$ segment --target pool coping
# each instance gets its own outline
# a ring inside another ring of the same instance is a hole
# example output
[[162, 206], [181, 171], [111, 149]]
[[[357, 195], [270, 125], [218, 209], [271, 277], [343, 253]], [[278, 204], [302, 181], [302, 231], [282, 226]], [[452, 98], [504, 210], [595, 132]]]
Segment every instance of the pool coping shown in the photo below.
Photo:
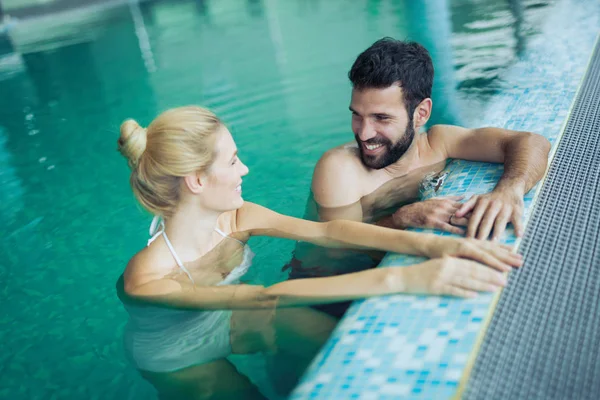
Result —
[[[558, 136], [551, 149], [546, 170], [542, 179], [536, 188], [534, 196], [532, 200], [530, 217], [535, 209], [541, 190], [547, 179], [550, 167], [554, 160], [558, 147], [563, 139], [568, 121], [571, 117], [576, 101], [580, 94], [588, 70], [593, 60], [594, 50], [600, 43], [600, 32], [596, 38], [595, 42], [588, 58], [584, 72], [579, 81], [578, 86], [566, 116], [563, 122]], [[479, 354], [482, 345], [496, 310], [499, 301], [504, 290], [497, 292], [493, 299], [486, 317], [477, 338], [469, 359], [463, 373], [456, 393], [453, 399], [457, 400], [461, 398], [465, 390], [471, 376], [472, 370]], [[523, 238], [518, 238], [515, 244], [515, 253], [519, 250]], [[529, 224], [529, 217], [525, 224]]]

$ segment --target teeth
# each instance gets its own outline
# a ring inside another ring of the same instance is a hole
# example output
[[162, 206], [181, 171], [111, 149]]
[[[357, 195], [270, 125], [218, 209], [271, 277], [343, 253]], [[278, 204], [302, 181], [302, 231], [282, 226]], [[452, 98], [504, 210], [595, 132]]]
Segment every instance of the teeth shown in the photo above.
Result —
[[382, 144], [377, 144], [371, 145], [365, 144], [365, 147], [369, 150], [374, 150], [382, 146]]

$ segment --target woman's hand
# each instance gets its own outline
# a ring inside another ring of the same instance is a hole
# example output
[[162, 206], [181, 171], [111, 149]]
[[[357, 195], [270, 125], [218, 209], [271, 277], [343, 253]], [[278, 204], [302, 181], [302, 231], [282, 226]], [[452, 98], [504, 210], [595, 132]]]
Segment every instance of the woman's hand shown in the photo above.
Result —
[[520, 267], [522, 264], [522, 255], [512, 252], [512, 247], [505, 245], [482, 240], [445, 237], [436, 236], [438, 237], [431, 238], [426, 251], [426, 256], [430, 258], [435, 258], [447, 256], [464, 258], [480, 262], [500, 271], [510, 271], [512, 267]]
[[477, 296], [477, 292], [494, 292], [506, 285], [507, 281], [504, 274], [479, 263], [473, 261], [451, 257], [444, 257], [426, 261], [424, 263], [402, 268], [390, 267], [390, 274], [400, 275], [404, 293], [446, 295], [470, 298]]

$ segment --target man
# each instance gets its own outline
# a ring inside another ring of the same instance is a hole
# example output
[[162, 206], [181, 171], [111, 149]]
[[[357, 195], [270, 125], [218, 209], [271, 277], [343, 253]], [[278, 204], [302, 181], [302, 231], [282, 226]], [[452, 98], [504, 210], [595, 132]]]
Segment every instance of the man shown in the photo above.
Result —
[[[347, 219], [374, 223], [397, 229], [413, 227], [434, 228], [479, 239], [499, 239], [509, 222], [513, 223], [517, 235], [522, 236], [523, 197], [542, 177], [546, 169], [550, 144], [544, 137], [536, 134], [495, 128], [470, 129], [446, 125], [434, 125], [425, 133], [418, 133], [430, 117], [432, 106], [433, 65], [427, 50], [418, 44], [385, 38], [378, 41], [358, 56], [349, 73], [353, 87], [350, 108], [356, 143], [346, 144], [327, 151], [318, 162], [313, 175], [312, 197], [309, 201], [306, 217], [319, 220]], [[473, 197], [463, 204], [458, 197], [440, 198], [417, 201], [421, 192], [428, 187], [438, 188], [442, 180], [440, 174], [449, 159], [504, 163], [504, 172], [493, 192]], [[295, 249], [295, 258], [290, 262], [291, 278], [346, 273], [375, 266], [382, 255], [351, 253], [347, 251], [315, 250], [300, 242]]]

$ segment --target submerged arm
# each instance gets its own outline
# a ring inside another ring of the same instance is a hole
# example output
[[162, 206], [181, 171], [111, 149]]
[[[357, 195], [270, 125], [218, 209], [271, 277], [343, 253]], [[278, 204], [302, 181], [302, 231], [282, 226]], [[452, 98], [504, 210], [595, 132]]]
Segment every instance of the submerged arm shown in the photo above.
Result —
[[451, 295], [465, 297], [474, 297], [478, 291], [493, 291], [507, 284], [502, 273], [472, 261], [446, 257], [403, 268], [379, 268], [332, 277], [300, 279], [286, 281], [267, 287], [258, 285], [196, 286], [190, 282], [158, 277], [139, 285], [126, 284], [124, 288], [127, 296], [135, 301], [169, 308], [201, 310], [246, 309], [264, 309], [322, 304], [404, 292], [412, 293]]
[[286, 281], [267, 287], [256, 285], [198, 286], [191, 283], [165, 278], [151, 280], [141, 285], [129, 287], [125, 286], [125, 292], [131, 298], [137, 301], [178, 309], [203, 309], [208, 310], [231, 309], [265, 309], [286, 306], [297, 306], [329, 303], [400, 292], [406, 290], [404, 275], [407, 269], [382, 268], [334, 277], [302, 279]]

